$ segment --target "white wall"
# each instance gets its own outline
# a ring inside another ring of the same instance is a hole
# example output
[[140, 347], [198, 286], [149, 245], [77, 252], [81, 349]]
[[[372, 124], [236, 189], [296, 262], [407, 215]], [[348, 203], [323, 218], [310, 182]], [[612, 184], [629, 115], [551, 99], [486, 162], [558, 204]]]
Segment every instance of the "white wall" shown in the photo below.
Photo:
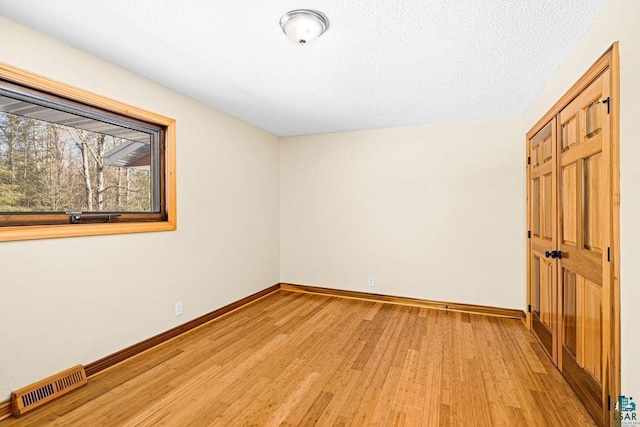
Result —
[[[177, 131], [178, 231], [171, 232], [0, 243], [0, 401], [7, 400], [11, 391], [78, 363], [88, 363], [279, 282], [279, 138], [55, 40], [0, 17], [0, 61], [176, 119]], [[174, 302], [184, 301], [184, 314], [176, 319], [173, 314]]]
[[[640, 32], [634, 27], [640, 20], [640, 1], [612, 0], [522, 118], [367, 131], [280, 139], [135, 75], [0, 17], [0, 61], [177, 119], [178, 232], [0, 243], [0, 329], [3, 344], [0, 353], [0, 402], [13, 390], [79, 362], [85, 364], [280, 281], [438, 300], [524, 309], [524, 134], [615, 40], [621, 41], [621, 123], [622, 345], [623, 393], [640, 396], [640, 346], [635, 329], [640, 322], [640, 270], [638, 242], [640, 238], [640, 192], [635, 188], [640, 180], [640, 148], [632, 134], [640, 112]], [[173, 317], [173, 303], [184, 300], [185, 315]], [[374, 289], [365, 285], [368, 275], [377, 277]]]
[[[281, 147], [281, 282], [446, 301], [523, 309], [525, 305], [524, 266], [524, 137], [521, 118], [317, 135], [282, 139]], [[375, 288], [367, 287], [367, 276], [375, 276]]]
[[621, 300], [622, 394], [640, 396], [640, 335], [637, 330], [640, 323], [640, 264], [637, 259], [640, 255], [640, 223], [640, 192], [637, 187], [640, 182], [640, 149], [636, 129], [640, 112], [640, 26], [640, 0], [610, 0], [609, 4], [526, 112], [524, 118], [525, 131], [531, 128], [535, 123], [615, 41], [620, 41], [620, 101], [621, 213], [620, 227], [621, 239]]

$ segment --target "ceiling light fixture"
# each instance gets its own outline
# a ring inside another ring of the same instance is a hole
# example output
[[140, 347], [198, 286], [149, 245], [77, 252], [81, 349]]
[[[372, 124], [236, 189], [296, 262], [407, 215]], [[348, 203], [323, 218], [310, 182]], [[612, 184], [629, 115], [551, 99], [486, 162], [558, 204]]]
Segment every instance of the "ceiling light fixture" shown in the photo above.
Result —
[[325, 32], [328, 27], [328, 21], [326, 17], [320, 13], [315, 11], [303, 9], [298, 9], [286, 13], [280, 20], [280, 24], [282, 31], [286, 34], [288, 38], [297, 43], [304, 45], [312, 42]]

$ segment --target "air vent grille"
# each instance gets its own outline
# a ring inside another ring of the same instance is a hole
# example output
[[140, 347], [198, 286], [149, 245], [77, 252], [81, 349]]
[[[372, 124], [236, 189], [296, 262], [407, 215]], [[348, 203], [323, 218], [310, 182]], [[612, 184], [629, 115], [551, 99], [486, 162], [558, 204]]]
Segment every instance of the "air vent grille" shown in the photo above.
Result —
[[87, 383], [85, 371], [81, 364], [16, 391], [12, 393], [12, 412], [15, 416], [19, 416], [75, 389]]

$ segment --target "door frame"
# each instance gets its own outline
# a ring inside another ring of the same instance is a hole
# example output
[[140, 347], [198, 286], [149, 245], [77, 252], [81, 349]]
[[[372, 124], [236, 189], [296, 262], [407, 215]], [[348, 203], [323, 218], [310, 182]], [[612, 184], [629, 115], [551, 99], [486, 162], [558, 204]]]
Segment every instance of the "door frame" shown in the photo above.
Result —
[[[620, 185], [619, 114], [619, 42], [615, 42], [580, 78], [528, 132], [525, 139], [526, 149], [526, 236], [527, 240], [526, 261], [526, 293], [527, 297], [526, 324], [531, 331], [532, 325], [531, 307], [532, 303], [531, 238], [532, 222], [530, 200], [530, 187], [531, 169], [529, 165], [531, 155], [528, 141], [558, 115], [562, 109], [566, 106], [607, 69], [610, 69], [610, 98], [609, 103], [611, 124], [610, 128], [611, 170], [611, 201], [611, 224], [607, 225], [609, 232], [604, 234], [608, 238], [605, 245], [611, 248], [611, 257], [604, 269], [607, 273], [610, 293], [602, 301], [610, 300], [607, 315], [603, 315], [603, 320], [609, 318], [611, 323], [603, 328], [603, 356], [606, 360], [603, 385], [603, 407], [607, 397], [609, 411], [605, 410], [604, 425], [611, 425], [614, 404], [621, 393], [620, 330]], [[556, 313], [560, 312], [556, 306]]]

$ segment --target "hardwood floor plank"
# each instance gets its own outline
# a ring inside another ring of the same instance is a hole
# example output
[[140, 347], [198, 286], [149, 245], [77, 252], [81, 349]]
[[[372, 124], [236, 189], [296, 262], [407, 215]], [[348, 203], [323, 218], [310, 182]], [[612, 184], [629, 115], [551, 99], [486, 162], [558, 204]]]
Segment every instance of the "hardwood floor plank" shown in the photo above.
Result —
[[342, 417], [339, 415], [346, 401], [348, 401], [352, 394], [355, 386], [362, 372], [353, 370], [348, 370], [343, 378], [343, 381], [340, 385], [335, 393], [333, 398], [321, 416], [318, 421], [318, 425], [336, 425], [340, 423], [339, 420], [347, 418]]
[[334, 398], [334, 394], [326, 392], [322, 392], [318, 394], [313, 404], [307, 411], [303, 417], [301, 424], [306, 425], [314, 425], [318, 424], [320, 418]]
[[504, 318], [320, 295], [280, 291], [115, 366], [89, 379], [88, 385], [19, 419], [11, 418], [0, 422], [0, 427], [60, 425], [69, 426], [148, 426], [163, 425], [218, 426], [311, 425], [326, 426], [494, 426], [595, 425], [573, 392], [520, 321]]
[[390, 411], [393, 407], [402, 374], [402, 369], [397, 367], [391, 367], [385, 379], [384, 384], [379, 396], [371, 417], [371, 425], [375, 425], [382, 426], [387, 425], [387, 420], [390, 414]]
[[305, 393], [310, 389], [312, 384], [320, 375], [318, 372], [312, 372], [306, 376], [302, 382], [296, 388], [286, 399], [282, 405], [281, 405], [264, 425], [270, 427], [278, 427], [282, 422], [302, 398]]
[[400, 337], [408, 319], [409, 310], [393, 310], [397, 313], [387, 325], [362, 372], [360, 377], [363, 381], [355, 386], [357, 392], [343, 409], [342, 414], [352, 418], [355, 425], [368, 425], [372, 415], [371, 410], [378, 398], [384, 384], [384, 380], [392, 367], [398, 347], [401, 342]]

